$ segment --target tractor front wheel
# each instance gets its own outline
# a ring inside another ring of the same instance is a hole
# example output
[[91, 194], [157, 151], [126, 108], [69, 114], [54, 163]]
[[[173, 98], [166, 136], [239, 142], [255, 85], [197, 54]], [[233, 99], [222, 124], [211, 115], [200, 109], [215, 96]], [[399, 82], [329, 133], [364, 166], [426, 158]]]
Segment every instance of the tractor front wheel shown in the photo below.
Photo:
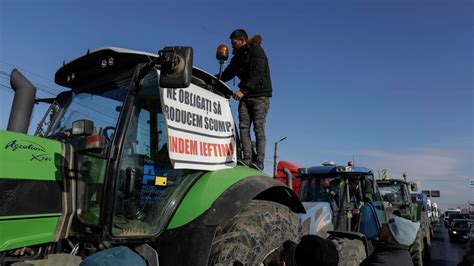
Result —
[[239, 214], [235, 216], [225, 224], [218, 227], [212, 246], [209, 265], [275, 265], [295, 265], [294, 250], [303, 233], [299, 221], [298, 215], [285, 206], [274, 202], [259, 200], [252, 200]]

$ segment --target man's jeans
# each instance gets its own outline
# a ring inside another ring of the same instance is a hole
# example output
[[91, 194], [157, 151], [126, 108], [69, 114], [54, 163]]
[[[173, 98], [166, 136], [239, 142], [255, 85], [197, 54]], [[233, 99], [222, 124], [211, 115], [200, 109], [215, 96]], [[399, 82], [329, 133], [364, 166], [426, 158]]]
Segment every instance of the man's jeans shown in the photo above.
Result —
[[269, 109], [270, 101], [269, 97], [258, 97], [254, 98], [250, 98], [242, 99], [239, 104], [239, 124], [244, 155], [244, 159], [252, 159], [252, 149], [250, 133], [250, 126], [253, 124], [255, 134], [257, 153], [256, 163], [263, 163], [265, 155], [265, 147], [266, 143], [265, 132], [265, 127], [266, 117]]

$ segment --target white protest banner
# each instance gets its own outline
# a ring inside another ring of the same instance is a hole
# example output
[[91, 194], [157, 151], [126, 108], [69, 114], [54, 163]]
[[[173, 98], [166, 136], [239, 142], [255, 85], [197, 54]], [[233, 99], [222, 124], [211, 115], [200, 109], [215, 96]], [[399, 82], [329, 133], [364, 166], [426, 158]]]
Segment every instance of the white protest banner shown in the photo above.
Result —
[[235, 167], [236, 163], [236, 154], [235, 131], [234, 123], [228, 99], [220, 96], [195, 85], [191, 84], [188, 88], [180, 89], [172, 89], [160, 88], [160, 92], [162, 101], [162, 109], [165, 117], [168, 139], [168, 148], [170, 159], [175, 169], [183, 169], [216, 170]]

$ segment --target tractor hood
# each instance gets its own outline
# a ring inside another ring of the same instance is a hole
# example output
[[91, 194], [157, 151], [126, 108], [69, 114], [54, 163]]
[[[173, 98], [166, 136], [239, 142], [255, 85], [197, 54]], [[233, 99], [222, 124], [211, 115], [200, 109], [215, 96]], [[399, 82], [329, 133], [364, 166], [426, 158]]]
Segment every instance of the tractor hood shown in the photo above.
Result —
[[[0, 158], [2, 158], [0, 162], [0, 179], [32, 180], [55, 181], [62, 179], [60, 168], [61, 160], [61, 143], [57, 141], [9, 131], [0, 131]], [[5, 209], [0, 208], [0, 212]]]
[[9, 131], [0, 131], [0, 251], [21, 247], [56, 241], [67, 236], [73, 209], [68, 198], [73, 191], [65, 186], [66, 179], [64, 177], [67, 169], [64, 153], [65, 148], [61, 142]]
[[306, 227], [309, 226], [309, 234], [317, 235], [321, 237], [326, 238], [326, 233], [333, 230], [332, 217], [332, 211], [329, 203], [325, 202], [302, 202], [306, 212], [305, 214], [299, 214], [301, 224]]

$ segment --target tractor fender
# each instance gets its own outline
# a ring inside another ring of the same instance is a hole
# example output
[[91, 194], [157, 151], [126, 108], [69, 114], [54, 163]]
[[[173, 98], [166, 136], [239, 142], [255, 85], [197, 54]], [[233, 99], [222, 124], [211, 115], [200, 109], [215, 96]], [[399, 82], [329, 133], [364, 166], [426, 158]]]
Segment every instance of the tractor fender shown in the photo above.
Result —
[[242, 166], [238, 166], [233, 168], [220, 170], [206, 173], [197, 180], [187, 192], [183, 199], [179, 201], [179, 205], [171, 220], [168, 225], [167, 229], [174, 229], [186, 225], [201, 216], [206, 215], [205, 220], [207, 225], [217, 225], [228, 219], [243, 209], [250, 200], [257, 199], [272, 201], [286, 205], [295, 212], [304, 212], [304, 208], [295, 193], [287, 186], [267, 176], [263, 173], [254, 169]]
[[203, 221], [206, 226], [213, 226], [223, 224], [238, 213], [253, 199], [264, 200], [275, 202], [286, 206], [296, 213], [305, 213], [305, 209], [295, 193], [288, 187], [279, 182], [274, 179], [264, 176], [252, 176], [239, 181], [224, 192], [213, 204], [206, 214]]
[[[160, 256], [160, 265], [207, 265], [212, 243], [218, 225], [223, 225], [247, 206], [250, 201], [254, 199], [273, 201], [287, 206], [295, 212], [304, 212], [304, 208], [296, 195], [290, 188], [279, 182], [269, 177], [256, 175], [242, 178], [238, 181], [234, 182], [215, 199], [207, 210], [200, 214], [195, 218], [188, 216], [179, 223], [185, 223], [177, 227], [170, 227], [161, 234], [151, 246], [160, 252], [158, 254], [176, 254], [173, 256]], [[193, 198], [194, 202], [189, 200], [192, 204], [199, 205], [198, 198]], [[215, 180], [220, 180], [226, 176], [218, 175]], [[223, 188], [218, 186], [212, 186], [215, 188]], [[208, 180], [211, 184], [212, 177]], [[201, 193], [207, 193], [201, 189]], [[205, 199], [207, 203], [210, 199]], [[193, 219], [188, 222], [187, 219]]]

